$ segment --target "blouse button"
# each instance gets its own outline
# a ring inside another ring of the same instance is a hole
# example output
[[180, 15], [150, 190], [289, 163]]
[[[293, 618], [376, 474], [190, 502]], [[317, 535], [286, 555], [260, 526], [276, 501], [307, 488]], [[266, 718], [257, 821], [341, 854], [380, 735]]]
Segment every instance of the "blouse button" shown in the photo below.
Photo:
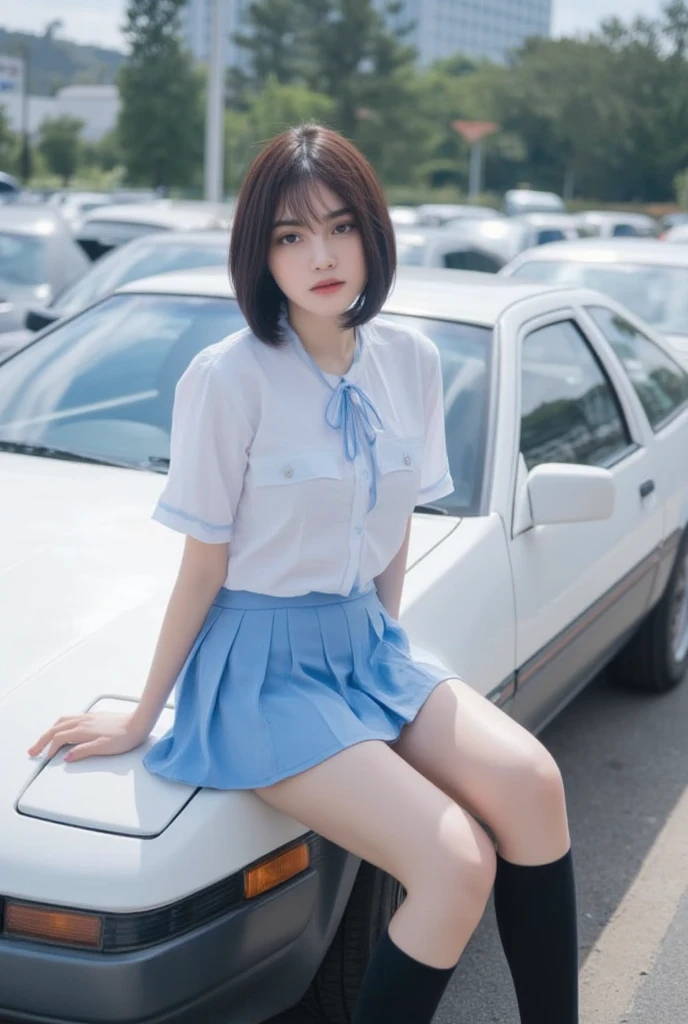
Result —
[[404, 455], [403, 461], [406, 466], [410, 466], [412, 464], [412, 460], [411, 455], [408, 454]]
[[286, 466], [283, 471], [284, 478], [291, 479], [294, 474], [294, 469], [290, 466]]

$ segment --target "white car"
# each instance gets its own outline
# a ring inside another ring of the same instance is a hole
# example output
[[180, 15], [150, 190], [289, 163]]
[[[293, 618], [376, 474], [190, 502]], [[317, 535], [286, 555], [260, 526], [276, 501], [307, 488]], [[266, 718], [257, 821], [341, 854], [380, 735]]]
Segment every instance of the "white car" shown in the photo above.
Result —
[[[27, 757], [27, 747], [59, 716], [94, 709], [129, 709], [140, 695], [184, 541], [150, 519], [166, 467], [174, 386], [193, 354], [244, 323], [223, 272], [205, 269], [138, 281], [48, 330], [0, 366], [0, 599], [3, 611], [0, 662], [0, 1018], [56, 1024], [231, 1020], [259, 1024], [297, 1005], [297, 1019], [343, 1024], [349, 1019], [370, 949], [403, 896], [399, 883], [265, 805], [251, 792], [224, 792], [165, 782], [141, 766], [148, 743], [128, 754], [67, 764], [61, 751], [49, 763]], [[551, 288], [466, 272], [401, 271], [384, 315], [411, 322], [432, 337], [441, 352], [448, 445], [456, 493], [414, 515], [402, 618], [414, 642], [534, 731], [543, 727], [606, 663], [623, 684], [659, 693], [679, 683], [688, 666], [688, 378], [659, 337], [619, 305], [593, 291]], [[174, 713], [166, 707], [154, 733], [167, 729]]]
[[603, 238], [643, 237], [648, 238], [656, 237], [660, 230], [659, 222], [648, 215], [621, 211], [601, 211], [589, 210], [576, 215], [578, 223], [583, 231], [589, 236]]
[[679, 359], [688, 367], [688, 246], [668, 245], [663, 241], [652, 239], [582, 240], [559, 242], [521, 253], [499, 271], [502, 276], [554, 285], [595, 288], [620, 302], [669, 339]]

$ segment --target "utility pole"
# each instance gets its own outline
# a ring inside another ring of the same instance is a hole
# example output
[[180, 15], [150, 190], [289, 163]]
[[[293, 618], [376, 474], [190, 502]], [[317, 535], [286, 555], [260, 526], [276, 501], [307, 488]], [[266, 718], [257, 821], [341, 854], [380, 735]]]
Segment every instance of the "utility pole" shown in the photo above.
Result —
[[211, 7], [211, 41], [208, 70], [205, 143], [205, 197], [208, 201], [221, 202], [224, 196], [224, 90], [226, 39], [230, 0], [209, 0]]

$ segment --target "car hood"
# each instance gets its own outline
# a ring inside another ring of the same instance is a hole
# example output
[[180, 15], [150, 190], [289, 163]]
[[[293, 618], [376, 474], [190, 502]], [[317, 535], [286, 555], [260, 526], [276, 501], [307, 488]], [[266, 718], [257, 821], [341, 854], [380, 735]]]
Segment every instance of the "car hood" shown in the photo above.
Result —
[[[140, 696], [182, 550], [183, 538], [149, 518], [165, 479], [153, 473], [0, 452], [0, 488], [6, 499], [0, 504], [0, 603], [4, 636], [0, 653], [0, 744], [5, 762], [0, 816], [18, 801], [18, 809], [28, 815], [130, 835], [157, 835], [190, 798], [189, 788], [153, 779], [140, 764], [146, 745], [125, 756], [103, 759], [97, 773], [93, 762], [69, 766], [59, 754], [48, 767], [26, 755], [26, 748], [60, 715], [83, 713], [102, 700], [136, 701]], [[457, 526], [456, 518], [420, 514], [415, 517], [408, 565], [415, 565]]]

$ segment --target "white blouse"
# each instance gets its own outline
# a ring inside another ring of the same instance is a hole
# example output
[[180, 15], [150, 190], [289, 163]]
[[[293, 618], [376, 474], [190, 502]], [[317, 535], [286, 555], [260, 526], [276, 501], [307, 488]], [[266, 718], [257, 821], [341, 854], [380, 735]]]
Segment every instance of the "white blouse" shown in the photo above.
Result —
[[446, 451], [440, 358], [436, 346], [421, 333], [377, 318], [358, 330], [353, 364], [343, 378], [323, 373], [307, 352], [295, 332], [284, 322], [288, 340], [278, 348], [264, 344], [247, 328], [203, 350], [194, 358], [177, 384], [172, 422], [170, 470], [153, 519], [206, 543], [231, 543], [225, 587], [284, 597], [316, 592], [346, 595], [366, 588], [389, 564], [403, 542], [407, 520], [416, 504], [432, 502], [453, 492]]

